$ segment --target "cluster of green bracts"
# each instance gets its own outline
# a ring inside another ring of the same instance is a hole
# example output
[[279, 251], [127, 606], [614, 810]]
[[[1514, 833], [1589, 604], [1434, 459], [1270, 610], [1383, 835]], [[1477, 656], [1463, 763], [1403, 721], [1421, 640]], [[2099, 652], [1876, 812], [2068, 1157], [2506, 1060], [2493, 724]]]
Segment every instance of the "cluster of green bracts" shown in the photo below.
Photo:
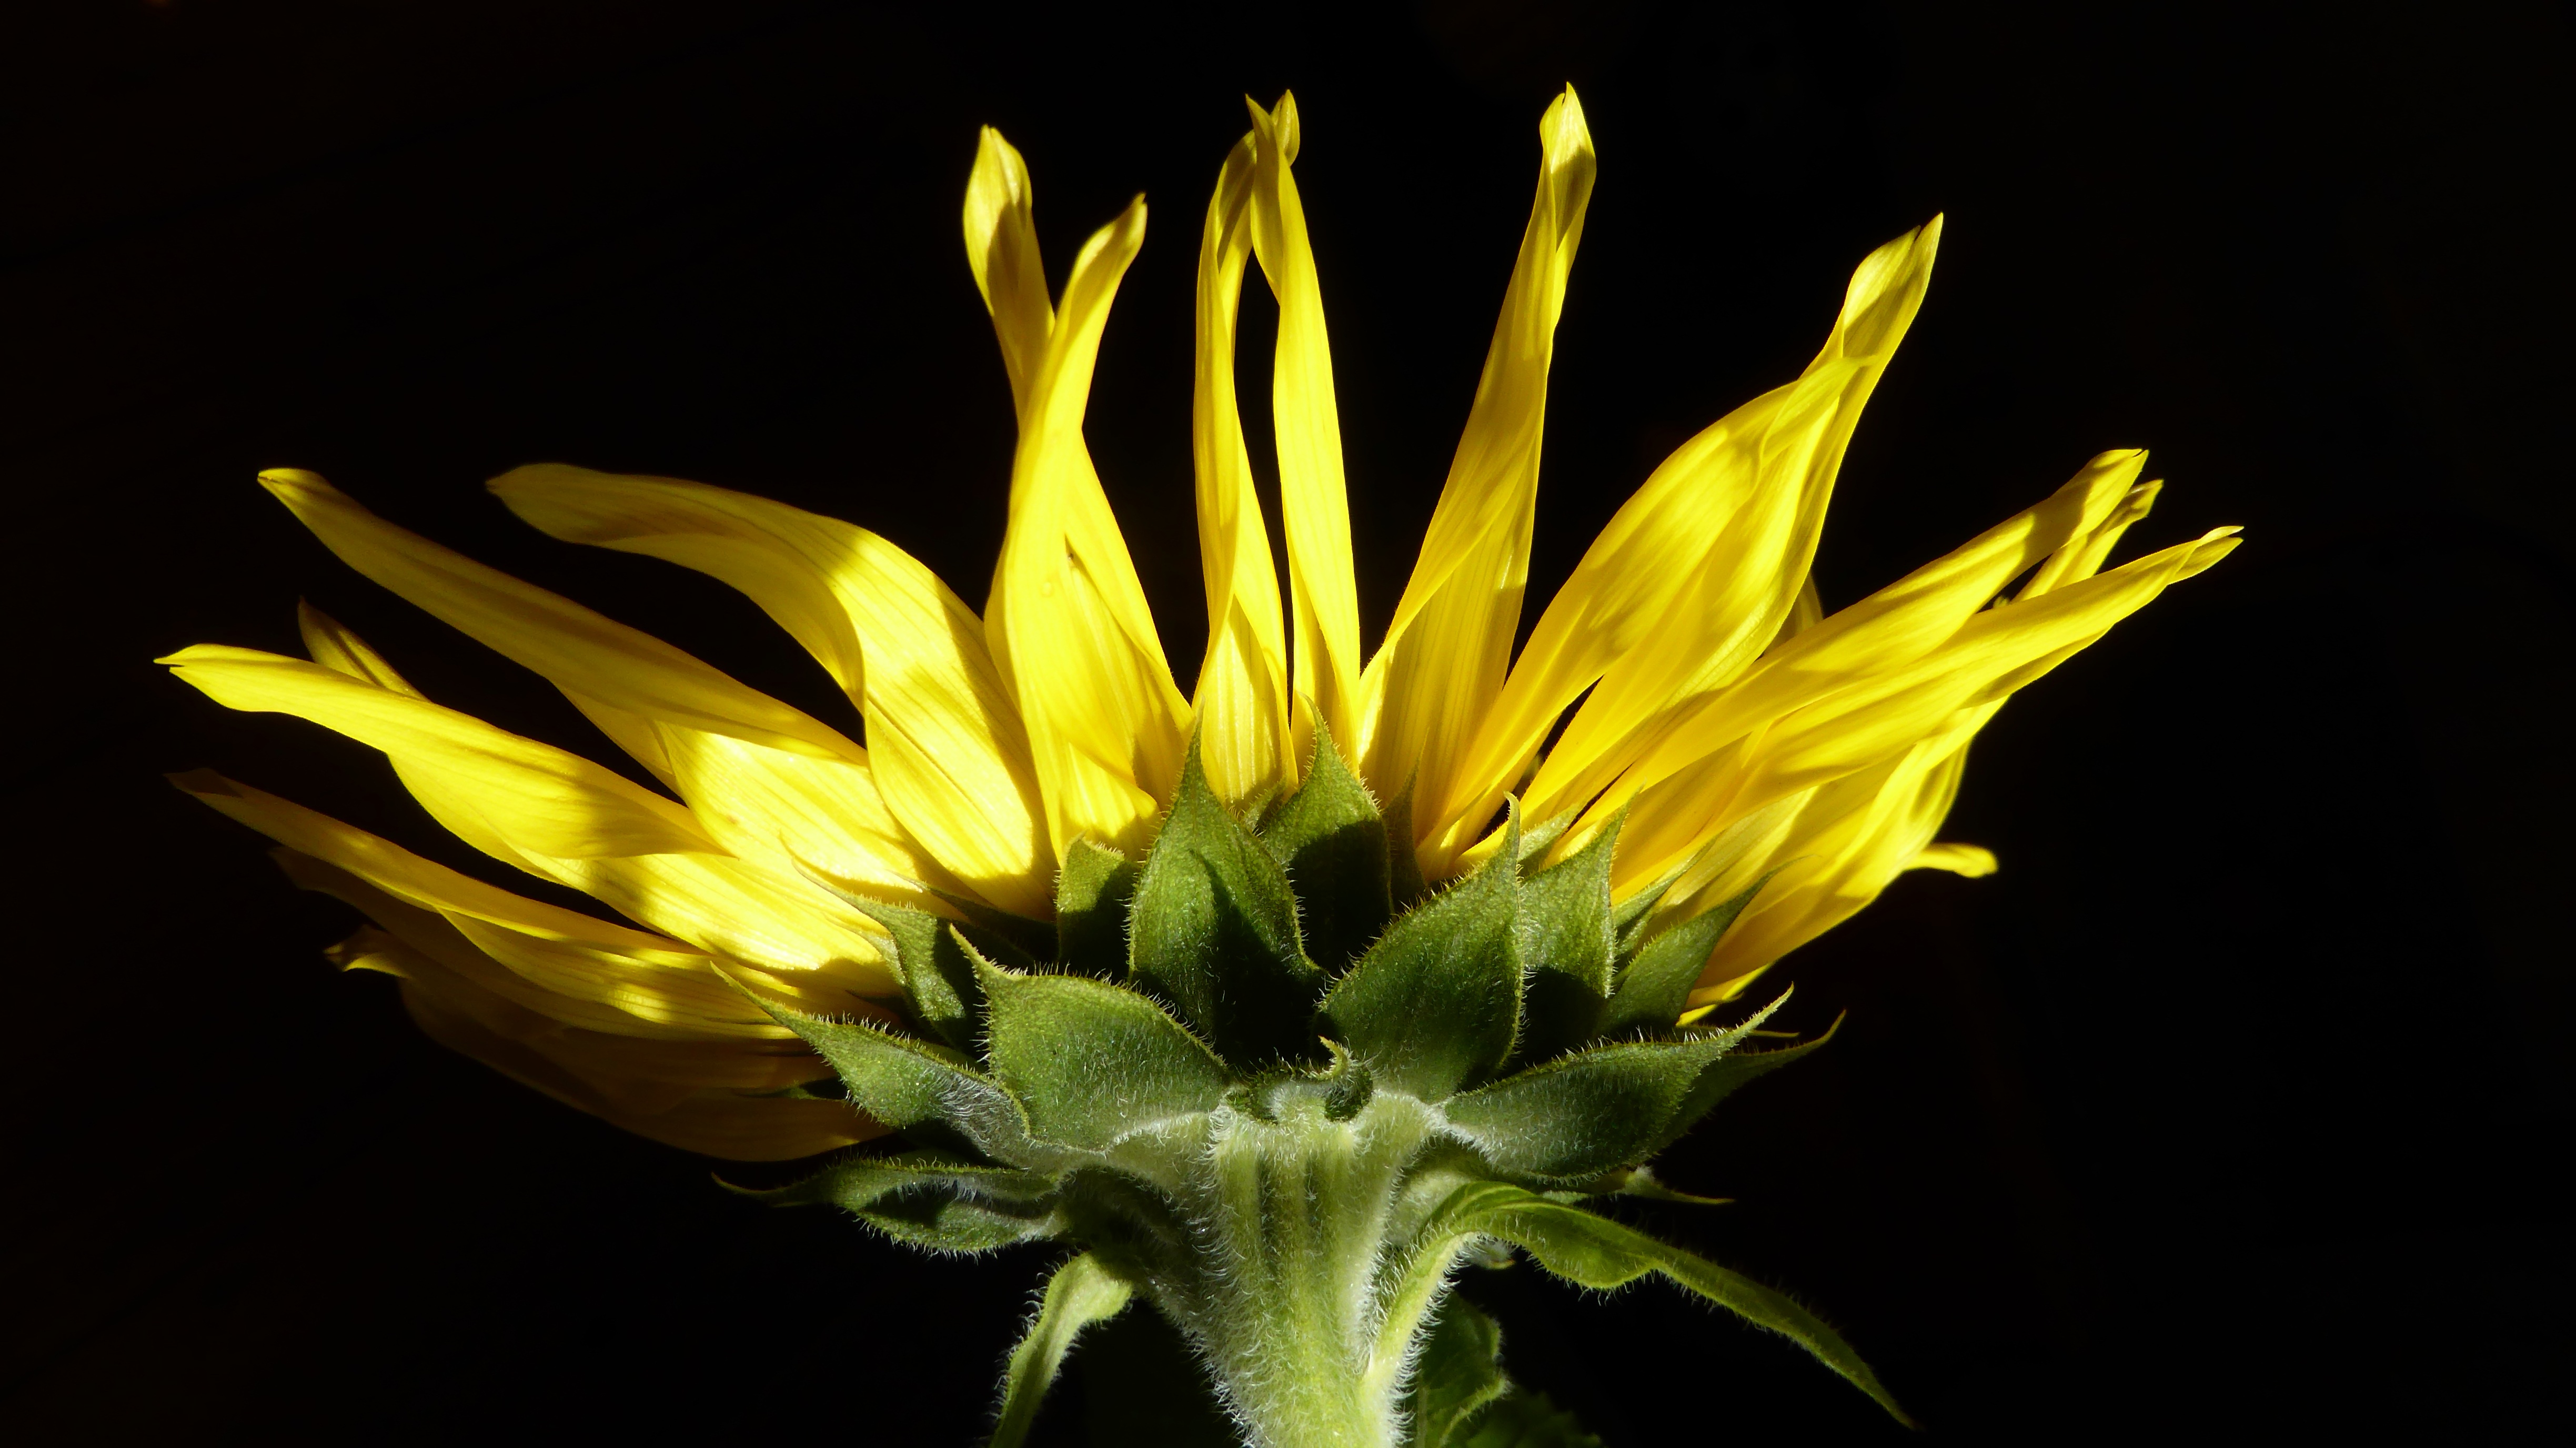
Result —
[[902, 1149], [856, 1152], [769, 1199], [838, 1204], [892, 1237], [938, 1252], [975, 1253], [1038, 1240], [1071, 1245], [1007, 1370], [995, 1445], [1020, 1443], [1076, 1335], [1143, 1296], [1202, 1357], [1220, 1399], [1255, 1448], [1376, 1448], [1596, 1442], [1534, 1395], [1513, 1393], [1499, 1366], [1497, 1327], [1446, 1289], [1461, 1263], [1518, 1249], [1547, 1272], [1590, 1288], [1611, 1289], [1653, 1272], [1790, 1338], [1890, 1409], [1896, 1405], [1837, 1333], [1780, 1294], [1583, 1208], [1585, 1200], [1616, 1194], [1674, 1197], [1643, 1165], [1737, 1086], [1818, 1046], [1740, 1050], [1765, 1014], [1722, 1030], [1677, 1027], [1700, 964], [1746, 900], [1649, 930], [1655, 891], [1614, 905], [1609, 884], [1616, 829], [1541, 870], [1542, 834], [1511, 820], [1506, 846], [1478, 871], [1434, 893], [1413, 874], [1401, 800], [1383, 814], [1325, 739], [1300, 790], [1237, 815], [1211, 793], [1192, 754], [1168, 819], [1142, 865], [1085, 843], [1064, 863], [1053, 927], [970, 910], [964, 923], [862, 900], [894, 935], [913, 1033], [772, 1011], [830, 1062], [856, 1106], [898, 1131]]

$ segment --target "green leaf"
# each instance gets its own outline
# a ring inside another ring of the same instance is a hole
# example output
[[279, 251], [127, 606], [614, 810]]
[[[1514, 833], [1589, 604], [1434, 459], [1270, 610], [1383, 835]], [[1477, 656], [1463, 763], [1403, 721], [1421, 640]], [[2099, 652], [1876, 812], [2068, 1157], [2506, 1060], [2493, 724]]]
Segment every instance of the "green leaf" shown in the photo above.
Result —
[[1605, 1448], [1601, 1439], [1583, 1429], [1573, 1415], [1558, 1409], [1544, 1394], [1516, 1392], [1497, 1403], [1475, 1422], [1472, 1434], [1457, 1441], [1456, 1448]]
[[1127, 948], [1131, 982], [1172, 1002], [1183, 1019], [1208, 1037], [1225, 1057], [1248, 1068], [1300, 1052], [1312, 1042], [1307, 1027], [1323, 977], [1301, 950], [1297, 901], [1281, 864], [1256, 836], [1229, 813], [1207, 785], [1193, 742], [1170, 812], [1138, 876]]
[[1123, 976], [1127, 953], [1127, 920], [1130, 901], [1136, 886], [1137, 866], [1118, 851], [1088, 837], [1080, 837], [1068, 848], [1057, 879], [1056, 906], [1057, 960], [1069, 969], [1111, 981]]
[[919, 910], [851, 896], [851, 902], [885, 928], [893, 938], [899, 972], [913, 1016], [961, 1052], [975, 1050], [982, 999], [973, 970], [978, 953], [946, 919]]
[[1107, 1269], [1094, 1255], [1085, 1254], [1069, 1260], [1049, 1279], [1038, 1313], [1012, 1353], [1004, 1376], [1002, 1405], [990, 1448], [1020, 1448], [1036, 1419], [1041, 1402], [1074, 1341], [1085, 1328], [1119, 1314], [1134, 1295], [1130, 1284]]
[[761, 1008], [815, 1049], [849, 1089], [851, 1103], [885, 1125], [901, 1130], [933, 1122], [951, 1127], [978, 1151], [1015, 1165], [1037, 1165], [1046, 1153], [1031, 1155], [1023, 1113], [997, 1083], [970, 1068], [958, 1051], [899, 1035], [862, 1021], [838, 1022], [808, 1016], [746, 992]]
[[1648, 939], [1618, 979], [1602, 1021], [1602, 1034], [1614, 1036], [1671, 1032], [1710, 956], [1729, 927], [1769, 879], [1768, 875], [1742, 892], [1705, 913], [1664, 930]]
[[1453, 1295], [1439, 1310], [1439, 1316], [1423, 1340], [1418, 1363], [1407, 1397], [1407, 1417], [1413, 1426], [1408, 1448], [1455, 1448], [1467, 1441], [1463, 1429], [1480, 1411], [1510, 1390], [1499, 1363], [1501, 1331], [1489, 1315]]
[[1519, 947], [1528, 976], [1525, 986], [1522, 1037], [1515, 1055], [1522, 1060], [1546, 1060], [1594, 1038], [1611, 987], [1614, 943], [1610, 883], [1613, 854], [1623, 816], [1614, 820], [1580, 851], [1522, 881], [1517, 900]]
[[1499, 1067], [1509, 1056], [1517, 1034], [1522, 971], [1515, 927], [1517, 818], [1515, 812], [1511, 841], [1476, 873], [1395, 922], [1356, 966], [1337, 983], [1323, 1005], [1330, 1032], [1369, 1065], [1379, 1085], [1429, 1100], [1446, 1098], [1472, 1077]]
[[836, 1204], [898, 1239], [936, 1251], [975, 1253], [1055, 1235], [1059, 1228], [1051, 1199], [1055, 1182], [1044, 1174], [975, 1163], [937, 1153], [908, 1153], [892, 1156], [853, 1154], [826, 1165], [820, 1172], [788, 1186], [762, 1191], [731, 1190], [775, 1206]]
[[1350, 770], [1319, 717], [1314, 754], [1301, 787], [1273, 812], [1259, 831], [1263, 843], [1284, 866], [1302, 907], [1307, 954], [1328, 972], [1342, 972], [1380, 935], [1392, 914], [1387, 824], [1366, 788]]
[[1473, 1203], [1450, 1220], [1454, 1227], [1495, 1237], [1520, 1246], [1550, 1273], [1584, 1287], [1609, 1291], [1654, 1271], [1759, 1326], [1785, 1335], [1874, 1399], [1900, 1422], [1913, 1425], [1862, 1359], [1837, 1332], [1783, 1294], [1625, 1226], [1520, 1189], [1479, 1182], [1460, 1190]]
[[980, 974], [988, 1005], [988, 1060], [998, 1080], [1026, 1110], [1031, 1133], [1042, 1140], [1085, 1149], [1102, 1150], [1123, 1135], [1173, 1117], [1211, 1110], [1221, 1101], [1232, 1078], [1211, 1050], [1153, 1002], [1131, 990], [1078, 975], [1022, 975], [989, 968]]

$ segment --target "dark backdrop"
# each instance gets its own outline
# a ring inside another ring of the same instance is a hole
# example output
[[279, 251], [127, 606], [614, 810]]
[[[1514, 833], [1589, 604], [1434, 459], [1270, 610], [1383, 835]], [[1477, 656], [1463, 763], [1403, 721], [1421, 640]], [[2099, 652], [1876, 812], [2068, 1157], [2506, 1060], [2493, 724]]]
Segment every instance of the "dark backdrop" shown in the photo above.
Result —
[[[158, 771], [210, 764], [456, 860], [371, 754], [284, 719], [226, 714], [147, 662], [194, 640], [291, 649], [298, 594], [349, 620], [441, 699], [587, 750], [602, 747], [553, 692], [343, 570], [251, 482], [263, 465], [314, 467], [394, 519], [642, 625], [827, 718], [848, 716], [820, 673], [737, 597], [662, 564], [559, 546], [513, 523], [478, 484], [516, 462], [556, 458], [737, 485], [868, 523], [979, 599], [1000, 534], [1011, 418], [955, 220], [978, 123], [997, 123], [1028, 155], [1052, 270], [1138, 189], [1157, 210], [1108, 332], [1088, 430], [1177, 662], [1201, 648], [1188, 473], [1189, 281], [1199, 216], [1247, 92], [1294, 87], [1346, 428], [1365, 617], [1382, 627], [1454, 446], [1529, 200], [1540, 109], [1564, 79], [1581, 87], [1602, 165], [1553, 376], [1535, 599], [1668, 447], [1804, 363], [1865, 250], [1942, 210], [1949, 226], [1932, 296], [1850, 452], [1818, 569], [1827, 601], [1847, 602], [2040, 496], [2101, 447], [2147, 444], [2172, 485], [2140, 548], [2240, 522], [2251, 543], [2019, 698], [1983, 736], [1950, 832], [2001, 853], [1994, 879], [1918, 875], [1783, 969], [1802, 1029], [1851, 1013], [1832, 1049], [1736, 1100], [1672, 1155], [1669, 1177], [1740, 1205], [1640, 1219], [1798, 1293], [1840, 1323], [1937, 1434], [1958, 1440], [2413, 1423], [2457, 1440], [2532, 1431], [2570, 1352], [2564, 1199], [2543, 1186], [2576, 1102], [2566, 901], [2571, 701], [2567, 12], [2541, 4], [2082, 7], [2087, 16], [1884, 4], [1385, 6], [1366, 19], [1249, 5], [1150, 19], [1018, 20], [981, 5], [95, 2], [13, 7], [5, 41], [5, 416], [16, 721], [2, 1422], [19, 1441], [559, 1437], [966, 1443], [1044, 1259], [930, 1263], [819, 1213], [771, 1213], [724, 1196], [703, 1161], [623, 1136], [426, 1044], [379, 979], [337, 977], [316, 954], [352, 917], [278, 879], [252, 836], [165, 789]], [[1589, 1303], [1516, 1269], [1471, 1285], [1505, 1317], [1508, 1364], [1622, 1445], [1770, 1432], [1891, 1442], [1873, 1407], [1794, 1353], [1653, 1288]], [[1245, 396], [1264, 395], [1269, 301], [1249, 287]], [[1048, 1423], [1064, 1442], [1104, 1411], [1076, 1372]]]

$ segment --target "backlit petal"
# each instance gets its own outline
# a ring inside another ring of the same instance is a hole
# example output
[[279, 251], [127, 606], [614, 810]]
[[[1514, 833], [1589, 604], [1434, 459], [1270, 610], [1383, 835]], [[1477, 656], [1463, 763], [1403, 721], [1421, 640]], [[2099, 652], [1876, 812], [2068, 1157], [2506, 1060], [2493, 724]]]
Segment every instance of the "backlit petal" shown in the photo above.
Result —
[[610, 475], [560, 464], [516, 468], [489, 485], [520, 517], [555, 537], [659, 557], [709, 574], [742, 590], [807, 647], [863, 706], [875, 786], [906, 833], [957, 880], [1000, 907], [1023, 914], [1045, 914], [1047, 871], [1039, 867], [1039, 800], [1024, 732], [987, 649], [982, 622], [931, 571], [887, 540], [856, 526], [750, 495], [678, 480]]
[[1252, 242], [1278, 305], [1279, 322], [1272, 376], [1272, 405], [1295, 634], [1293, 690], [1299, 704], [1292, 758], [1304, 760], [1313, 748], [1312, 725], [1304, 711], [1309, 701], [1345, 749], [1361, 742], [1365, 726], [1359, 680], [1362, 665], [1345, 475], [1332, 368], [1319, 282], [1300, 197], [1291, 169], [1300, 141], [1294, 97], [1284, 94], [1273, 112], [1246, 101], [1253, 123]]
[[344, 562], [412, 603], [569, 691], [608, 705], [789, 750], [832, 756], [857, 756], [857, 746], [833, 729], [670, 646], [548, 591], [521, 582], [376, 517], [314, 474], [296, 469], [271, 469], [260, 478]]
[[1580, 802], [1651, 748], [1679, 710], [1736, 680], [1780, 632], [1804, 588], [1841, 459], [1868, 398], [1921, 305], [1942, 227], [1936, 220], [1875, 250], [1858, 268], [1825, 345], [1796, 382], [1755, 399], [1694, 438], [1664, 463], [1612, 521], [1543, 615], [1460, 783], [1456, 812], [1480, 826], [1561, 712], [1587, 687], [1598, 685], [1566, 730], [1531, 792], [1538, 818]]
[[1174, 789], [1187, 736], [1188, 708], [1172, 681], [1134, 569], [1080, 433], [1100, 337], [1118, 282], [1142, 241], [1145, 213], [1140, 197], [1117, 222], [1093, 235], [1077, 258], [1044, 359], [1024, 404], [1012, 479], [1009, 524], [985, 620], [987, 639], [1026, 726], [1055, 855], [1088, 834], [1130, 850], [1143, 848], [1161, 801]]
[[[1362, 687], [1379, 705], [1365, 751], [1369, 781], [1384, 795], [1410, 788], [1423, 805], [1452, 800], [1462, 759], [1502, 684], [1525, 586], [1553, 338], [1595, 173], [1594, 156], [1579, 104], [1569, 88], [1542, 119], [1543, 162], [1534, 206], [1466, 427], [1414, 571]], [[1417, 807], [1413, 821], [1426, 875], [1443, 876], [1484, 821], [1444, 807]]]
[[1250, 239], [1255, 146], [1249, 137], [1227, 157], [1207, 213], [1198, 262], [1193, 430], [1198, 530], [1208, 613], [1208, 641], [1192, 701], [1201, 757], [1212, 790], [1231, 806], [1268, 789], [1293, 786], [1297, 770], [1290, 738], [1289, 692], [1276, 570], [1242, 431], [1234, 376], [1238, 310]]

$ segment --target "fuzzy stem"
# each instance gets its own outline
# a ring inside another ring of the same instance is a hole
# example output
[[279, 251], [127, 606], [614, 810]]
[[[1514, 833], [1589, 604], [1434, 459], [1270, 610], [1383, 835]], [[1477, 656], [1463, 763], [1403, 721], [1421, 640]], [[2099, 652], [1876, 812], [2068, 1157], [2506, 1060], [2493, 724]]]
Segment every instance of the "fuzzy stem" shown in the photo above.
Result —
[[1254, 1448], [1397, 1448], [1405, 1439], [1403, 1404], [1414, 1337], [1439, 1294], [1389, 1290], [1385, 1264], [1401, 1254], [1408, 1221], [1400, 1200], [1406, 1172], [1428, 1139], [1428, 1115], [1416, 1102], [1381, 1096], [1350, 1121], [1331, 1120], [1320, 1097], [1291, 1093], [1269, 1104], [1273, 1119], [1231, 1110], [1222, 1113], [1203, 1167], [1208, 1217], [1201, 1224], [1198, 1270], [1156, 1299], [1207, 1356], [1223, 1396]]

